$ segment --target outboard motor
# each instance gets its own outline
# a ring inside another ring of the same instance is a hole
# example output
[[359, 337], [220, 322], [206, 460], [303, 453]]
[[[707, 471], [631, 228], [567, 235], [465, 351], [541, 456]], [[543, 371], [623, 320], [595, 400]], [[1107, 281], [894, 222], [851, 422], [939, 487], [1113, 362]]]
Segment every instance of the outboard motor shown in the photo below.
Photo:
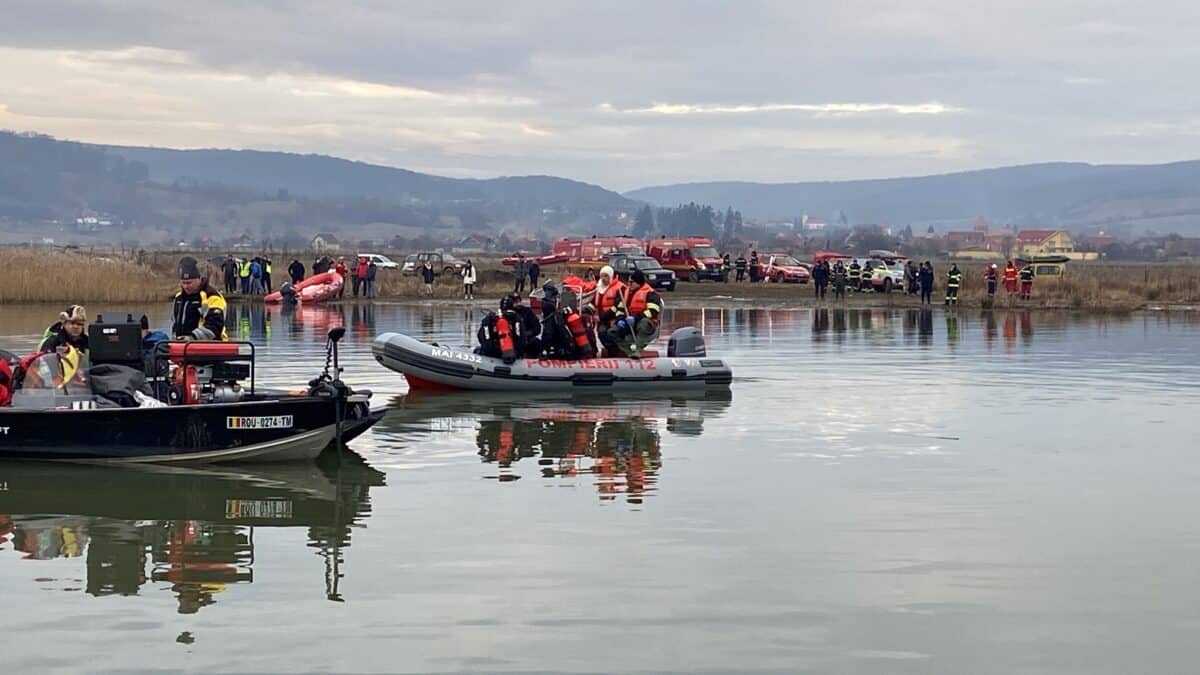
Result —
[[694, 327], [683, 327], [673, 331], [668, 344], [668, 357], [675, 358], [702, 358], [706, 356], [706, 345], [700, 330]]

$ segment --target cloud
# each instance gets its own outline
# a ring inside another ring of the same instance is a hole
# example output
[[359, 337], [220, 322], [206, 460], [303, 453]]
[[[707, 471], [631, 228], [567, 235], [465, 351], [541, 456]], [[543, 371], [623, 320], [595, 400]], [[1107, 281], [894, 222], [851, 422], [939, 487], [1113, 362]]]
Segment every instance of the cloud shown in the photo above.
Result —
[[626, 190], [644, 182], [715, 179], [793, 180], [906, 175], [1048, 160], [1159, 161], [1200, 156], [1200, 139], [1191, 133], [1194, 103], [1181, 77], [1200, 66], [1200, 46], [1190, 34], [1200, 20], [1200, 4], [1162, 0], [1098, 6], [1085, 0], [1017, 0], [993, 7], [952, 0], [844, 0], [838, 3], [799, 3], [789, 0], [665, 0], [649, 3], [627, 0], [394, 3], [373, 0], [173, 3], [156, 0], [6, 0], [0, 38], [0, 125], [101, 142], [196, 147], [246, 147], [326, 153], [452, 175], [552, 173]]
[[963, 108], [948, 106], [938, 102], [914, 104], [868, 103], [830, 103], [812, 104], [790, 103], [746, 104], [678, 104], [656, 103], [648, 107], [619, 110], [608, 104], [602, 104], [601, 110], [632, 114], [693, 115], [728, 114], [745, 114], [793, 111], [840, 115], [868, 114], [935, 115], [958, 112], [962, 112]]

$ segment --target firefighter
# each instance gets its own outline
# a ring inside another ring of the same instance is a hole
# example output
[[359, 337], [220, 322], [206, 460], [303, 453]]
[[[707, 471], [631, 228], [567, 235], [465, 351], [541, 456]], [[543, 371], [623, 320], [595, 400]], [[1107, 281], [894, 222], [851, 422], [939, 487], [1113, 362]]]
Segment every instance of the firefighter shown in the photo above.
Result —
[[630, 277], [630, 284], [625, 301], [626, 315], [615, 322], [615, 335], [622, 353], [631, 358], [640, 358], [645, 346], [657, 335], [663, 303], [659, 295], [646, 281], [644, 273], [640, 270], [634, 270]]
[[846, 296], [846, 289], [848, 277], [848, 273], [846, 268], [842, 261], [838, 260], [834, 266], [832, 272], [832, 277], [835, 295], [835, 300], [838, 299], [844, 300]]
[[1008, 260], [1003, 275], [1003, 282], [1006, 292], [1011, 295], [1017, 293], [1018, 270], [1013, 260]]
[[1027, 264], [1019, 271], [1020, 289], [1020, 298], [1023, 300], [1029, 300], [1031, 297], [1031, 290], [1035, 274], [1032, 264]]
[[734, 267], [736, 272], [736, 282], [744, 282], [748, 264], [747, 260], [743, 254], [739, 254], [734, 263]]
[[953, 264], [947, 274], [947, 289], [945, 299], [945, 305], [957, 305], [958, 299], [958, 292], [963, 280], [963, 276], [956, 264]]
[[730, 255], [727, 252], [722, 258], [721, 268], [722, 274], [722, 282], [728, 283], [731, 274], [732, 266]]
[[524, 305], [521, 295], [513, 293], [501, 300], [501, 308], [503, 315], [508, 321], [513, 333], [518, 355], [530, 358], [537, 358], [541, 356], [542, 344], [539, 335], [541, 331], [541, 322], [531, 308]]
[[998, 267], [995, 263], [991, 263], [986, 269], [983, 275], [987, 286], [987, 295], [989, 300], [993, 299], [996, 293], [999, 279], [999, 274]]
[[175, 295], [173, 303], [173, 321], [172, 334], [176, 339], [195, 340], [230, 340], [225, 328], [226, 301], [223, 296], [209, 284], [207, 278], [201, 277], [196, 260], [190, 257], [184, 257], [179, 262], [180, 282], [180, 291]]
[[607, 265], [601, 269], [594, 298], [595, 312], [598, 321], [597, 332], [597, 338], [607, 354], [613, 356], [619, 353], [619, 344], [613, 336], [611, 330], [615, 321], [626, 313], [624, 302], [624, 298], [627, 292], [626, 285], [614, 276], [614, 269]]
[[857, 259], [853, 259], [848, 269], [848, 275], [849, 285], [852, 291], [857, 291], [861, 290], [862, 267]]

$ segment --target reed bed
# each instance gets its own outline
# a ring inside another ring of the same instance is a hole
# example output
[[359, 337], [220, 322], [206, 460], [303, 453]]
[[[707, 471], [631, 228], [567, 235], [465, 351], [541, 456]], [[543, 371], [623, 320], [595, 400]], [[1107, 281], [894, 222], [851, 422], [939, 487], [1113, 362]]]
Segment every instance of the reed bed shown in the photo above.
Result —
[[13, 248], [0, 250], [0, 304], [33, 303], [142, 302], [160, 301], [169, 296], [174, 283], [170, 275], [154, 269], [149, 265], [114, 256], [94, 256], [83, 253]]

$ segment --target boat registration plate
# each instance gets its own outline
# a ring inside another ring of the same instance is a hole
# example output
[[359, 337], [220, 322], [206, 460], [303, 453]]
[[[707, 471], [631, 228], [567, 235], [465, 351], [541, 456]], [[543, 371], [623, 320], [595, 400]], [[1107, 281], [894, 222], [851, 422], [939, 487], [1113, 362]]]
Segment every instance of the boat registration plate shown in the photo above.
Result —
[[231, 520], [244, 519], [293, 519], [293, 503], [289, 500], [254, 500], [226, 499], [226, 518]]
[[227, 418], [227, 429], [289, 429], [293, 427], [293, 416], [289, 415], [284, 415], [280, 416], [262, 416], [240, 417], [231, 416]]

